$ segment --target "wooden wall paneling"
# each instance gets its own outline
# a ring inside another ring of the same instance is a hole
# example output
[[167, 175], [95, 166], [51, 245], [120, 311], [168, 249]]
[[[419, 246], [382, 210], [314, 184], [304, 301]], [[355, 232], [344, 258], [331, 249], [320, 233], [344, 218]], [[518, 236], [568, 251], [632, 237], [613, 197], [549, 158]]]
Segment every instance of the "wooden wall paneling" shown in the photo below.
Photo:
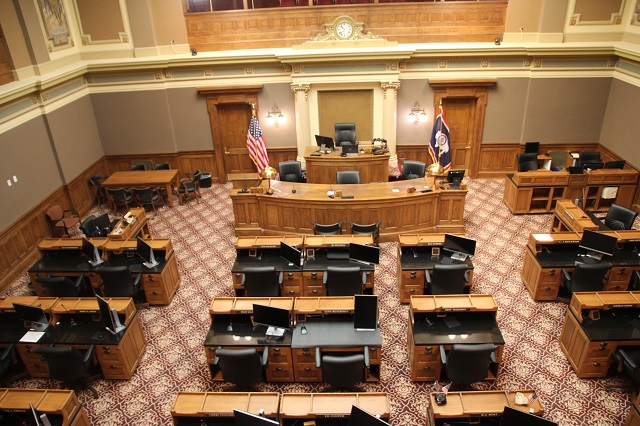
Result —
[[425, 144], [419, 145], [400, 145], [396, 147], [396, 151], [399, 165], [405, 160], [409, 160], [420, 161], [424, 162], [428, 165], [433, 162], [428, 152], [428, 146], [425, 141]]
[[279, 162], [291, 161], [295, 161], [297, 158], [297, 147], [287, 147], [285, 148], [268, 148], [267, 152], [269, 159], [269, 164], [277, 170]]
[[[616, 154], [616, 153], [601, 145], [599, 145], [597, 150], [601, 152], [601, 159], [604, 161], [611, 161], [615, 160], [624, 159]], [[635, 194], [633, 197], [633, 201], [630, 207], [636, 211], [640, 212], [640, 190], [636, 189]], [[640, 169], [631, 163], [627, 162], [625, 167], [630, 167], [636, 170], [640, 171]]]
[[178, 163], [177, 158], [178, 154], [174, 153], [156, 153], [152, 154], [135, 154], [113, 155], [104, 156], [107, 164], [108, 174], [118, 171], [128, 171], [133, 162], [138, 161], [150, 161], [154, 166], [159, 163], [169, 163], [174, 168], [178, 168]]
[[71, 204], [81, 217], [85, 216], [94, 206], [97, 202], [96, 193], [96, 188], [89, 183], [89, 178], [94, 175], [99, 174], [103, 176], [108, 175], [106, 162], [103, 157], [88, 168], [82, 173], [66, 185], [66, 188]]
[[497, 177], [502, 177], [504, 174], [514, 172], [517, 168], [516, 155], [524, 151], [519, 144], [482, 144], [480, 148], [480, 157], [479, 162], [478, 177], [482, 178]]
[[182, 152], [178, 154], [178, 167], [180, 170], [180, 174], [185, 177], [187, 173], [192, 173], [197, 170], [204, 172], [210, 172], [212, 175], [212, 182], [219, 182], [216, 160], [214, 151], [195, 151], [193, 152]]

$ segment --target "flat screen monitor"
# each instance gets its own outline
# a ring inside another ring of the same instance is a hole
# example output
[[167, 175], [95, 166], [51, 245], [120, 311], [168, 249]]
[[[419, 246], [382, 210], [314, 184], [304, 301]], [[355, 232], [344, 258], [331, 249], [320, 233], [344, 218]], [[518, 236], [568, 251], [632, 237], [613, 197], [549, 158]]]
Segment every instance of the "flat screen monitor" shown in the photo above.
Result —
[[355, 296], [354, 309], [354, 328], [358, 331], [375, 331], [378, 326], [378, 295], [360, 295], [356, 294]]
[[136, 253], [146, 261], [142, 264], [148, 268], [152, 268], [158, 265], [159, 263], [155, 258], [152, 247], [139, 237], [138, 236], [137, 241]]
[[281, 241], [280, 246], [280, 255], [284, 260], [288, 261], [290, 266], [292, 265], [297, 267], [301, 266], [301, 257], [302, 259], [301, 251]]
[[462, 170], [449, 170], [447, 178], [447, 182], [451, 183], [450, 188], [455, 189], [459, 189], [461, 183], [464, 176], [464, 169], [460, 169]]
[[269, 336], [274, 336], [279, 337], [283, 335], [285, 330], [286, 329], [290, 328], [290, 315], [287, 309], [257, 304], [253, 304], [253, 323], [256, 324], [269, 326], [266, 335]]
[[526, 142], [525, 145], [525, 153], [533, 153], [538, 154], [539, 152], [539, 150], [540, 142]]
[[580, 152], [579, 155], [579, 165], [584, 165], [585, 163], [592, 162], [600, 162], [600, 152]]
[[333, 149], [334, 147], [334, 143], [333, 138], [325, 136], [315, 135], [316, 142], [318, 147], [320, 147], [324, 144], [326, 148]]
[[583, 235], [579, 244], [579, 247], [589, 250], [587, 256], [600, 260], [604, 254], [611, 256], [614, 254], [617, 242], [617, 238], [616, 237], [589, 230], [584, 230]]
[[41, 422], [36, 410], [32, 402], [29, 402], [31, 413], [31, 414], [33, 417], [33, 425], [38, 426], [42, 426], [42, 422]]
[[586, 162], [581, 164], [584, 170], [594, 170], [603, 169], [604, 167], [604, 163], [602, 162]]
[[83, 255], [89, 259], [89, 263], [93, 266], [96, 266], [104, 262], [103, 261], [99, 252], [98, 247], [91, 243], [90, 241], [83, 237], [82, 240], [82, 251]]
[[379, 262], [380, 251], [379, 247], [372, 246], [354, 243], [349, 243], [349, 259], [357, 262], [364, 263], [369, 265], [374, 264], [378, 264]]
[[390, 424], [382, 420], [362, 409], [354, 405], [353, 404], [350, 416], [348, 426], [390, 426]]
[[454, 259], [465, 261], [467, 256], [471, 256], [475, 254], [476, 240], [451, 234], [446, 233], [444, 240], [443, 249], [453, 253], [451, 257]]
[[279, 425], [279, 422], [263, 417], [243, 411], [234, 408], [234, 418], [236, 426], [260, 426]]
[[627, 161], [623, 160], [616, 160], [614, 161], [609, 161], [604, 163], [604, 168], [607, 169], [623, 169]]
[[38, 306], [33, 306], [16, 303], [13, 303], [13, 306], [19, 319], [29, 324], [33, 331], [43, 331], [49, 326], [49, 321], [44, 310]]
[[500, 426], [511, 426], [515, 425], [520, 426], [558, 426], [558, 424], [549, 420], [543, 418], [523, 411], [505, 406], [503, 414], [501, 418]]
[[119, 318], [115, 309], [111, 309], [108, 302], [101, 297], [96, 295], [102, 322], [106, 330], [113, 334], [115, 334], [123, 330], [125, 327], [120, 323]]

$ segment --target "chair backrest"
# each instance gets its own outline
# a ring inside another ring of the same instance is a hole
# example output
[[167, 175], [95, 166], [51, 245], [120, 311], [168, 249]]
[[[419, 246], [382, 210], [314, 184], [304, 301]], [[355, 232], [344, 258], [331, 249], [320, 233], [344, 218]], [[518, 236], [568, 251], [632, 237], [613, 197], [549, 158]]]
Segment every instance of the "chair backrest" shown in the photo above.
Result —
[[47, 215], [51, 221], [57, 221], [62, 219], [64, 215], [64, 212], [62, 208], [59, 204], [56, 204], [48, 209], [46, 215], [47, 213]]
[[601, 161], [601, 157], [600, 152], [591, 152], [585, 151], [587, 152], [581, 152], [579, 153], [579, 157], [576, 163], [576, 166], [581, 167], [586, 163], [593, 162], [599, 162]]
[[569, 151], [563, 150], [557, 151], [548, 151], [547, 154], [551, 159], [551, 167], [560, 170], [564, 169], [570, 165], [569, 161], [571, 157]]
[[123, 188], [107, 188], [107, 190], [110, 196], [115, 204], [124, 204], [128, 202], [127, 197], [127, 191]]
[[11, 344], [0, 351], [0, 385], [7, 387], [7, 383], [4, 382], [4, 378], [6, 374], [11, 368], [13, 364], [13, 360], [15, 347], [15, 344]]
[[465, 282], [465, 274], [469, 267], [465, 264], [435, 264], [432, 272], [431, 279], [430, 290], [431, 294], [460, 294], [464, 293]]
[[425, 176], [426, 168], [426, 163], [418, 161], [408, 160], [404, 160], [402, 167], [402, 180], [421, 178]]
[[355, 123], [334, 123], [334, 142], [336, 147], [345, 144], [356, 144], [356, 130]]
[[104, 266], [98, 269], [103, 284], [105, 297], [133, 297], [137, 295], [137, 290], [134, 284], [134, 281], [127, 266], [120, 266], [108, 267]]
[[281, 181], [296, 182], [303, 182], [302, 175], [301, 163], [298, 161], [288, 161], [284, 162], [279, 162], [279, 175]]
[[326, 283], [328, 296], [352, 296], [355, 294], [362, 294], [363, 286], [361, 269], [360, 266], [328, 266], [326, 272], [327, 276]]
[[364, 382], [365, 378], [365, 360], [363, 354], [354, 354], [356, 355], [342, 356], [324, 355], [321, 360], [322, 378], [324, 382], [336, 387], [348, 387], [360, 382]]
[[[71, 346], [54, 346], [56, 347], [38, 345], [35, 349], [35, 353], [42, 355], [48, 364], [50, 376], [55, 379], [65, 382], [69, 382], [81, 379], [87, 372], [89, 368], [91, 359], [89, 357], [88, 362], [83, 362], [87, 353], [79, 350]], [[93, 350], [91, 346], [89, 350]]]
[[360, 172], [356, 170], [351, 170], [347, 171], [336, 171], [336, 180], [338, 184], [360, 184]]
[[604, 278], [612, 267], [612, 264], [608, 262], [600, 262], [592, 264], [582, 263], [577, 264], [572, 272], [570, 282], [566, 283], [566, 287], [571, 293], [576, 292], [583, 292], [602, 291], [604, 287]]
[[612, 230], [627, 230], [631, 229], [636, 218], [638, 213], [633, 210], [627, 208], [614, 203], [611, 205], [609, 210], [605, 218], [605, 226]]
[[89, 216], [83, 220], [79, 226], [80, 230], [84, 233], [87, 238], [97, 236], [97, 226], [95, 220], [95, 215], [91, 215]]
[[315, 222], [312, 222], [313, 229], [315, 235], [338, 235], [342, 234], [342, 226], [343, 222], [342, 221], [332, 224], [319, 224]]
[[82, 280], [77, 281], [78, 285], [74, 281], [67, 277], [61, 276], [42, 276], [36, 278], [36, 281], [44, 286], [48, 297], [77, 297], [81, 295], [83, 291]]
[[153, 193], [150, 187], [145, 187], [147, 188], [133, 188], [134, 192], [142, 204], [151, 204], [153, 201]]
[[523, 154], [517, 154], [518, 172], [525, 172], [531, 170], [537, 170], [538, 168], [537, 154], [533, 153], [527, 153]]
[[92, 176], [89, 179], [89, 183], [93, 186], [101, 186], [101, 183], [104, 178], [102, 175], [97, 174]]
[[218, 349], [215, 354], [219, 359], [219, 364], [222, 371], [223, 380], [231, 382], [237, 385], [244, 386], [252, 385], [261, 381], [263, 369], [261, 361], [260, 355], [255, 348], [237, 350], [233, 349]]
[[378, 221], [372, 224], [358, 224], [351, 221], [349, 222], [351, 229], [351, 234], [365, 234], [372, 235], [375, 244], [377, 244], [379, 239], [379, 228], [382, 221]]
[[130, 171], [143, 171], [147, 170], [145, 165], [143, 164], [132, 164], [130, 167]]
[[171, 168], [169, 163], [159, 163], [155, 165], [154, 170], [170, 170]]
[[470, 384], [482, 380], [487, 377], [491, 360], [490, 355], [498, 348], [493, 344], [454, 344], [449, 352], [447, 356], [446, 368], [447, 378], [455, 382], [465, 384]]
[[110, 219], [109, 218], [108, 213], [104, 213], [94, 218], [96, 228], [97, 228], [101, 231], [101, 235], [105, 235], [112, 230], [112, 224]]
[[243, 273], [245, 278], [244, 282], [245, 292], [247, 297], [276, 297], [280, 296], [280, 289], [278, 275], [274, 266], [266, 266], [264, 267], [254, 267], [244, 268]]

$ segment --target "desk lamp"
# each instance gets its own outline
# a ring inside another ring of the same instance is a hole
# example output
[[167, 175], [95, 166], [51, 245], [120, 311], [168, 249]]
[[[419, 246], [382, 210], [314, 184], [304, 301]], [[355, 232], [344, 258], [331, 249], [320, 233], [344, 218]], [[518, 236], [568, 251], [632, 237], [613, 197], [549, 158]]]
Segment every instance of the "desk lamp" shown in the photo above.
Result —
[[267, 165], [260, 173], [260, 177], [263, 179], [268, 179], [269, 183], [269, 188], [266, 192], [266, 194], [271, 195], [273, 194], [273, 190], [270, 187], [270, 181], [277, 176], [278, 173], [276, 169], [272, 167], [268, 166]]

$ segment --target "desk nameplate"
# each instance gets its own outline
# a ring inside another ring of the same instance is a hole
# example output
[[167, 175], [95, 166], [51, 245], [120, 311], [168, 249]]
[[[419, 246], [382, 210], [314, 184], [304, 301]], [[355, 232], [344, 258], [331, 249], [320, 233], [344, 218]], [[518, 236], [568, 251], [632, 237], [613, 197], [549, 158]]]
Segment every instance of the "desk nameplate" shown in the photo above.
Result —
[[429, 295], [411, 296], [410, 305], [411, 311], [416, 313], [423, 312], [453, 311], [497, 311], [497, 305], [492, 295], [471, 294], [473, 295]]
[[253, 313], [253, 303], [258, 304], [288, 309], [289, 311], [293, 310], [294, 302], [294, 298], [290, 297], [266, 297], [262, 298], [242, 297], [219, 297], [212, 300], [209, 310], [211, 315], [220, 314], [249, 314]]
[[295, 314], [311, 314], [334, 313], [349, 313], [353, 312], [355, 304], [355, 298], [352, 296], [335, 296], [331, 297], [299, 297], [295, 299], [294, 310]]

